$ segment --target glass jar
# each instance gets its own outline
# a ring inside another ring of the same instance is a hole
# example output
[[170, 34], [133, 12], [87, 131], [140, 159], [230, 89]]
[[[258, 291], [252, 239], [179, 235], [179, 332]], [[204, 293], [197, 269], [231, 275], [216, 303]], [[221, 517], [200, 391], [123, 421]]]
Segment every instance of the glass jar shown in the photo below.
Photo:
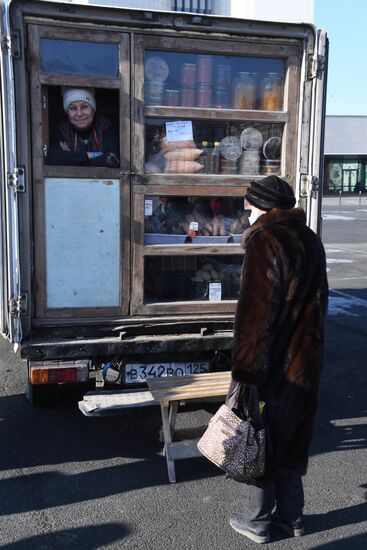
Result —
[[164, 104], [167, 106], [178, 106], [179, 104], [180, 95], [180, 91], [176, 89], [166, 89], [165, 91], [164, 100]]
[[230, 87], [231, 83], [231, 65], [223, 64], [219, 64], [218, 67], [217, 78], [216, 82], [218, 87], [223, 87], [227, 88]]
[[197, 97], [196, 106], [200, 108], [204, 108], [211, 107], [212, 97], [212, 87], [204, 84], [200, 84], [197, 90]]
[[191, 87], [195, 86], [196, 82], [196, 65], [192, 63], [185, 63], [182, 65], [181, 72], [181, 85], [184, 87]]
[[220, 108], [225, 109], [230, 108], [230, 92], [229, 88], [222, 86], [217, 86], [214, 96], [214, 107], [216, 108]]
[[281, 110], [283, 102], [283, 81], [281, 77], [276, 73], [270, 73], [260, 81], [259, 97], [260, 95], [259, 104], [259, 109], [264, 110], [273, 110], [271, 111]]
[[256, 85], [254, 80], [253, 80], [248, 72], [240, 72], [234, 81], [233, 90], [233, 108], [238, 109], [255, 109]]
[[199, 55], [197, 62], [197, 80], [198, 84], [202, 84], [211, 85], [212, 83], [212, 56], [208, 55]]
[[181, 100], [180, 102], [181, 106], [186, 107], [194, 107], [195, 105], [195, 88], [183, 87], [181, 90]]
[[145, 101], [146, 105], [162, 105], [163, 101], [164, 87], [164, 81], [155, 81], [146, 81], [145, 86]]

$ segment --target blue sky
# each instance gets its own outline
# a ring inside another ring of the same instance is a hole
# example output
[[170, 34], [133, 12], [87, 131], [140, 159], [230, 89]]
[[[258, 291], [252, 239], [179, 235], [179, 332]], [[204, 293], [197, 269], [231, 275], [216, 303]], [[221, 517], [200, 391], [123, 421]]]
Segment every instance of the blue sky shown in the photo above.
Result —
[[314, 18], [315, 25], [326, 30], [329, 38], [329, 59], [327, 101], [327, 115], [367, 115], [367, 64], [366, 60], [367, 48], [366, 28], [367, 16], [367, 0], [350, 0], [346, 2], [338, 0], [315, 0], [314, 7], [315, 7]]

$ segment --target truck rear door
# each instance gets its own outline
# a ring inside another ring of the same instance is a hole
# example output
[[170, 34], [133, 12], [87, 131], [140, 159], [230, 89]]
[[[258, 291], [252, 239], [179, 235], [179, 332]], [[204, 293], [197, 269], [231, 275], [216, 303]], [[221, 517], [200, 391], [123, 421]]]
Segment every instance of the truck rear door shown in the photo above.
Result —
[[307, 52], [306, 61], [306, 79], [304, 85], [303, 112], [303, 142], [301, 146], [301, 161], [300, 202], [307, 214], [307, 224], [317, 233], [321, 233], [321, 206], [323, 175], [323, 159], [326, 94], [328, 43], [326, 32], [318, 29], [315, 33], [315, 44], [313, 52]]
[[14, 94], [11, 49], [10, 34], [6, 11], [4, 12], [1, 23], [2, 46], [0, 60], [0, 76], [1, 80], [0, 91], [0, 126], [1, 130], [0, 141], [0, 161], [1, 165], [0, 182], [1, 187], [0, 194], [0, 213], [1, 217], [0, 230], [0, 327], [1, 333], [14, 343], [20, 343], [22, 334], [20, 316], [24, 298], [20, 288], [19, 233], [18, 194], [24, 189], [24, 185], [22, 168], [17, 166], [16, 159]]

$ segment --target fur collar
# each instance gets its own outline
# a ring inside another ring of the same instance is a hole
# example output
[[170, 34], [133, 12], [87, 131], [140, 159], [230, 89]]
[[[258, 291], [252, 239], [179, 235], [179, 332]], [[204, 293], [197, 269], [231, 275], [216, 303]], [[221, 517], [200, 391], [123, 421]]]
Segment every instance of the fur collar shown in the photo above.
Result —
[[262, 215], [261, 215], [253, 225], [244, 231], [241, 241], [241, 245], [245, 247], [250, 237], [259, 230], [262, 230], [279, 223], [284, 224], [295, 224], [306, 225], [306, 216], [304, 211], [302, 208], [284, 209], [274, 208]]

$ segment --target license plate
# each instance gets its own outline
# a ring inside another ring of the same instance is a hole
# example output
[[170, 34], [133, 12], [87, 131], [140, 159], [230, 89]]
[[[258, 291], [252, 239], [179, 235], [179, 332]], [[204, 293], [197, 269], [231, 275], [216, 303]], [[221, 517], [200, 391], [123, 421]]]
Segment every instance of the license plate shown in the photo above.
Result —
[[199, 374], [209, 372], [209, 362], [193, 362], [181, 363], [176, 362], [172, 363], [165, 363], [139, 364], [141, 363], [126, 364], [125, 369], [125, 383], [140, 383], [149, 378], [155, 378], [173, 376], [184, 376], [194, 374]]

